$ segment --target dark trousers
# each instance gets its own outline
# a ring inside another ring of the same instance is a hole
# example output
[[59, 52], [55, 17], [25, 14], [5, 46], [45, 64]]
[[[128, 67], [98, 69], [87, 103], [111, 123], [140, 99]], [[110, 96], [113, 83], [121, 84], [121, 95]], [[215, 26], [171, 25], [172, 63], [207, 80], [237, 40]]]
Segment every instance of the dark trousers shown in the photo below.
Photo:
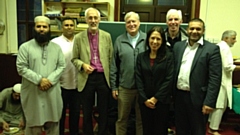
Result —
[[79, 125], [80, 107], [80, 103], [81, 105], [80, 98], [80, 92], [77, 91], [77, 89], [71, 90], [69, 90], [62, 88], [61, 87], [62, 91], [62, 95], [63, 105], [62, 116], [60, 120], [60, 128], [59, 126], [60, 131], [60, 135], [64, 135], [65, 120], [66, 114], [66, 110], [68, 107], [69, 111], [69, 129], [70, 135], [78, 135], [79, 131]]
[[140, 104], [139, 105], [141, 113], [142, 120], [143, 134], [144, 135], [167, 135], [168, 133], [168, 120], [169, 106], [171, 105], [167, 104], [163, 104], [158, 102], [155, 109], [151, 109], [147, 107], [146, 106], [144, 103]]
[[93, 109], [95, 98], [95, 91], [97, 94], [97, 112], [99, 113], [98, 120], [98, 135], [107, 135], [107, 125], [108, 105], [110, 90], [109, 86], [108, 86], [105, 78], [104, 73], [93, 72], [93, 73], [89, 75], [85, 87], [81, 93], [82, 98], [83, 112], [83, 129], [84, 135], [93, 135], [93, 126], [92, 119]]
[[202, 108], [197, 108], [192, 104], [192, 100], [198, 100], [196, 99], [191, 99], [190, 92], [186, 92], [181, 90], [177, 90], [176, 92], [175, 107], [176, 129], [176, 134], [179, 135], [206, 135], [206, 127], [207, 119], [208, 115], [203, 115], [202, 110]]

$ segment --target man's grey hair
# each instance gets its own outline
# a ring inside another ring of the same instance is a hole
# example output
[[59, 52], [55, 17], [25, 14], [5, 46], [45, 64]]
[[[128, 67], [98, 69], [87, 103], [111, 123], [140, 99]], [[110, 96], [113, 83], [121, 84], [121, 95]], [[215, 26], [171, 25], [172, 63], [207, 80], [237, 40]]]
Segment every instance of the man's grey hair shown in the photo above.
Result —
[[232, 30], [227, 30], [223, 32], [222, 36], [222, 40], [227, 37], [236, 36], [237, 35], [236, 31]]
[[85, 19], [87, 16], [89, 11], [92, 10], [96, 10], [99, 18], [101, 17], [100, 12], [96, 9], [92, 7], [90, 7], [86, 9], [85, 12]]
[[134, 16], [140, 21], [140, 17], [138, 13], [131, 11], [129, 12], [125, 15], [124, 20], [126, 21], [129, 17]]
[[168, 21], [168, 20], [170, 16], [170, 15], [174, 15], [177, 14], [178, 15], [180, 20], [182, 20], [182, 11], [180, 10], [175, 9], [172, 9], [168, 10], [168, 11], [166, 15], [166, 21]]

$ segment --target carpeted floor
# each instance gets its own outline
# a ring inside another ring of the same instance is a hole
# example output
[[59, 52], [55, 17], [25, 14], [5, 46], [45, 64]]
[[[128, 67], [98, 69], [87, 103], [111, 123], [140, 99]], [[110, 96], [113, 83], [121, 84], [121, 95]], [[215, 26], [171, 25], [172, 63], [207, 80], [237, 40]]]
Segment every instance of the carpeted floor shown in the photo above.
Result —
[[[232, 110], [226, 110], [226, 111], [223, 117], [220, 127], [220, 129], [222, 129], [222, 131], [220, 131], [220, 134], [223, 135], [240, 135], [240, 127], [238, 126], [240, 123], [240, 115], [238, 115]], [[210, 135], [212, 134], [206, 133], [206, 135]]]

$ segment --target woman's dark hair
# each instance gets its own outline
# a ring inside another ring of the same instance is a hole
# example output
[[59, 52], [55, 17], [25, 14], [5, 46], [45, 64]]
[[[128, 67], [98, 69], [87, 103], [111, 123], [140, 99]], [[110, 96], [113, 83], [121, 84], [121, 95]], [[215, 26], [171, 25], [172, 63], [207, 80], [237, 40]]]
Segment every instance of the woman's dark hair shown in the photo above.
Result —
[[150, 54], [151, 50], [149, 43], [149, 39], [152, 33], [155, 31], [159, 33], [160, 33], [160, 35], [162, 39], [162, 43], [160, 47], [157, 52], [157, 55], [156, 60], [159, 62], [165, 59], [166, 57], [166, 52], [167, 48], [166, 43], [166, 39], [165, 35], [164, 30], [162, 27], [158, 26], [155, 26], [151, 28], [147, 33], [147, 38], [145, 46], [146, 44], [146, 48], [148, 48], [148, 51]]

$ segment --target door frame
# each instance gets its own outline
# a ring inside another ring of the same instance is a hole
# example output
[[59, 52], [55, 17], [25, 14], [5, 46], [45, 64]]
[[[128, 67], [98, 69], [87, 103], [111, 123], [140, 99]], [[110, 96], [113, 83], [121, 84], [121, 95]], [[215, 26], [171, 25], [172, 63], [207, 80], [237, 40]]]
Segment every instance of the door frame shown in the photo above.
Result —
[[[201, 0], [192, 0], [192, 5], [191, 18], [199, 18], [200, 10], [200, 8]], [[115, 1], [114, 8], [114, 21], [120, 21], [120, 1], [122, 0], [115, 0], [114, 3]]]

